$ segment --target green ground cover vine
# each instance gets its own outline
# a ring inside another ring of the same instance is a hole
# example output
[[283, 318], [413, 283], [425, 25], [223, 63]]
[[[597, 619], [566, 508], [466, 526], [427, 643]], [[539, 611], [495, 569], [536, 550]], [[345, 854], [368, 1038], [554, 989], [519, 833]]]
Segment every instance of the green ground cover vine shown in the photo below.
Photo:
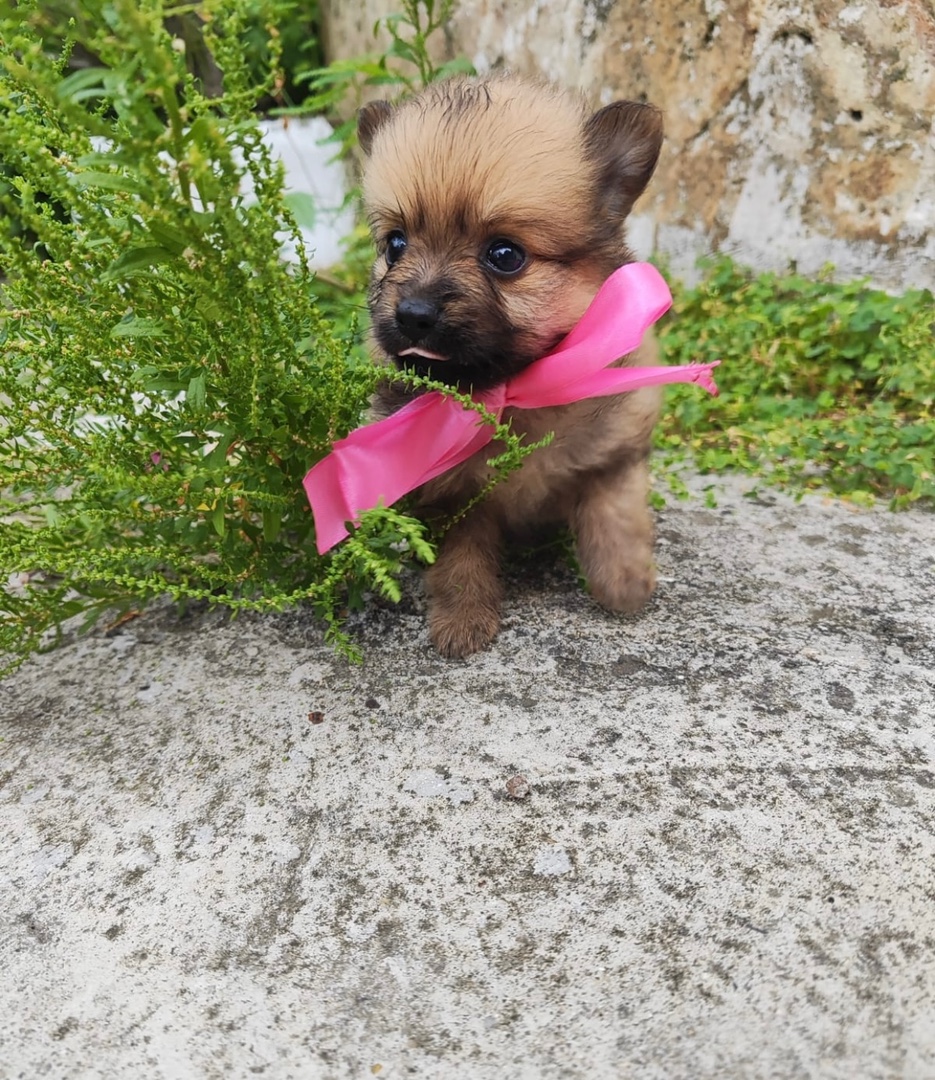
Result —
[[895, 510], [913, 504], [935, 506], [935, 306], [931, 292], [915, 289], [895, 296], [860, 282], [834, 283], [826, 273], [814, 281], [797, 274], [753, 273], [724, 258], [709, 263], [699, 285], [675, 290], [674, 312], [663, 324], [660, 336], [667, 363], [722, 360], [716, 376], [722, 393], [715, 399], [677, 387], [670, 389], [657, 443], [671, 461], [688, 453], [696, 466], [708, 472], [738, 469], [799, 491], [822, 488], [861, 503], [884, 498]]

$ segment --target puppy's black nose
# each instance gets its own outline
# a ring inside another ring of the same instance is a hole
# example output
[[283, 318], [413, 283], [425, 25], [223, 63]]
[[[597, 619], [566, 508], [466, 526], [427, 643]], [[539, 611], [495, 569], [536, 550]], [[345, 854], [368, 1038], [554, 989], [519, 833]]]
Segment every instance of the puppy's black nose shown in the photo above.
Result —
[[426, 336], [437, 323], [440, 313], [439, 306], [434, 302], [419, 298], [405, 298], [398, 303], [396, 310], [396, 321], [402, 333], [412, 341], [417, 342]]

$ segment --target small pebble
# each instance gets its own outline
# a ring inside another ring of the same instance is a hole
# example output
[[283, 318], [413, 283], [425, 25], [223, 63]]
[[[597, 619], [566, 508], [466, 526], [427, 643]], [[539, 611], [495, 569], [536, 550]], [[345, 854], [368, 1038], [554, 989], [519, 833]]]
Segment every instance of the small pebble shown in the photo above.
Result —
[[323, 712], [317, 711], [310, 711], [308, 714], [308, 721], [313, 724], [319, 724], [323, 723], [325, 718]]
[[518, 774], [511, 777], [506, 783], [506, 791], [508, 796], [518, 800], [526, 798], [530, 793], [530, 787], [525, 778]]

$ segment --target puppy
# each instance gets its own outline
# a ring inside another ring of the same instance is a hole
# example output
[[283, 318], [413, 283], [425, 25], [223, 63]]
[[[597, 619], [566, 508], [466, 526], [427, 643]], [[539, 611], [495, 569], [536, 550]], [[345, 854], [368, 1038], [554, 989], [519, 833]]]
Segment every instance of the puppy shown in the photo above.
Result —
[[[377, 250], [369, 296], [374, 338], [381, 362], [416, 371], [464, 390], [483, 390], [506, 380], [549, 351], [574, 327], [609, 274], [633, 258], [625, 243], [623, 222], [655, 169], [662, 138], [661, 114], [651, 106], [620, 100], [592, 114], [580, 98], [554, 87], [506, 75], [481, 79], [459, 78], [435, 84], [396, 107], [378, 101], [362, 108], [357, 124], [364, 157], [363, 195]], [[503, 542], [550, 525], [568, 525], [575, 537], [580, 564], [594, 598], [612, 612], [633, 612], [645, 604], [654, 587], [653, 532], [647, 504], [650, 441], [661, 393], [654, 387], [542, 410], [506, 410], [504, 418], [531, 443], [553, 431], [555, 438], [458, 520], [444, 536], [436, 563], [427, 572], [430, 635], [442, 655], [461, 658], [487, 646], [498, 632], [501, 606], [500, 560]], [[490, 445], [417, 491], [420, 513], [449, 515], [461, 509], [489, 482], [496, 445]], [[388, 379], [373, 401], [376, 418], [388, 416], [413, 396]], [[654, 364], [653, 342], [649, 341], [619, 364]]]

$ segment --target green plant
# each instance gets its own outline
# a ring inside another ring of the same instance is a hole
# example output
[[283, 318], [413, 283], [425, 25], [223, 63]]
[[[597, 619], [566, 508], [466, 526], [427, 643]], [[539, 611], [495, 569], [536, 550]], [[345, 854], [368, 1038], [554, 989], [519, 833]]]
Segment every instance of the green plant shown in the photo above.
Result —
[[[239, 609], [271, 610], [310, 601], [327, 624], [329, 638], [353, 657], [357, 650], [340, 628], [342, 613], [369, 588], [398, 600], [397, 578], [406, 560], [435, 558], [422, 524], [389, 507], [368, 511], [350, 538], [325, 559], [314, 552], [312, 519], [300, 484], [306, 470], [358, 421], [380, 373], [361, 356], [357, 326], [363, 259], [328, 280], [315, 281], [304, 258], [292, 269], [279, 258], [282, 235], [297, 230], [282, 193], [282, 169], [272, 161], [254, 115], [255, 104], [280, 86], [278, 21], [289, 5], [277, 0], [213, 0], [178, 10], [158, 0], [85, 0], [83, 22], [70, 30], [98, 65], [68, 73], [69, 40], [55, 53], [44, 39], [40, 5], [26, 1], [0, 14], [0, 156], [8, 170], [0, 191], [0, 210], [14, 227], [0, 229], [3, 279], [0, 312], [0, 593], [0, 668], [16, 665], [73, 615], [86, 621], [166, 595]], [[224, 82], [211, 88], [191, 65], [167, 15], [198, 13], [198, 36]], [[481, 418], [495, 427], [497, 476], [505, 475], [534, 450], [486, 412]], [[268, 27], [269, 70], [257, 81], [256, 47], [246, 56], [241, 41], [259, 22]], [[413, 44], [420, 72], [434, 74], [424, 47], [436, 10], [429, 5], [429, 20]], [[423, 388], [441, 387], [404, 375]]]
[[658, 443], [672, 462], [687, 451], [702, 470], [740, 469], [801, 490], [822, 487], [861, 502], [884, 496], [895, 509], [917, 502], [935, 503], [935, 306], [930, 292], [916, 289], [897, 296], [870, 288], [865, 282], [833, 283], [826, 274], [813, 281], [796, 274], [753, 274], [722, 258], [707, 265], [702, 281], [694, 288], [676, 289], [674, 310], [659, 334], [669, 363], [722, 359], [717, 375], [722, 394], [716, 400], [681, 388], [671, 389]]
[[[256, 104], [261, 110], [273, 105], [298, 104], [305, 93], [295, 83], [295, 74], [322, 63], [318, 0], [278, 0], [273, 6], [266, 0], [252, 0], [242, 6], [240, 36], [244, 63], [254, 83], [264, 89]], [[33, 8], [27, 17], [32, 29], [42, 38], [46, 51], [61, 52], [70, 42], [69, 69], [76, 70], [102, 64], [91, 45], [100, 11], [99, 5], [88, 4], [81, 0], [46, 0]], [[221, 73], [204, 39], [204, 16], [210, 14], [210, 3], [164, 4], [164, 25], [176, 41], [183, 45], [186, 68], [210, 97], [221, 92]], [[277, 75], [274, 80], [266, 80], [272, 65], [271, 38], [278, 58]]]
[[347, 153], [356, 143], [356, 125], [353, 116], [348, 117], [348, 102], [358, 107], [367, 88], [388, 88], [392, 96], [415, 90], [433, 81], [458, 73], [473, 73], [473, 67], [465, 57], [456, 57], [441, 64], [434, 63], [429, 48], [429, 40], [447, 26], [458, 0], [401, 0], [401, 11], [377, 20], [373, 28], [375, 39], [384, 31], [390, 42], [381, 53], [335, 61], [324, 67], [316, 67], [296, 75], [296, 83], [307, 86], [308, 95], [298, 107], [280, 111], [293, 114], [323, 113], [335, 119], [334, 140], [340, 144], [342, 153]]
[[[265, 611], [305, 599], [315, 604], [337, 639], [346, 589], [376, 588], [392, 598], [405, 551], [432, 560], [420, 526], [391, 510], [374, 511], [334, 557], [320, 559], [312, 546], [312, 521], [300, 484], [305, 471], [359, 420], [376, 373], [351, 355], [352, 333], [338, 337], [317, 306], [312, 275], [304, 261], [292, 270], [278, 258], [283, 230], [295, 229], [282, 200], [280, 168], [272, 162], [252, 112], [255, 101], [276, 82], [275, 67], [258, 86], [239, 45], [244, 27], [254, 25], [259, 0], [223, 0], [201, 5], [206, 43], [225, 78], [221, 97], [206, 97], [164, 24], [168, 8], [156, 0], [88, 0], [86, 48], [102, 65], [66, 74], [67, 51], [51, 56], [35, 26], [37, 4], [21, 3], [0, 18], [0, 157], [10, 170], [0, 192], [3, 215], [23, 228], [0, 228], [3, 280], [0, 315], [0, 576], [0, 656], [13, 663], [39, 646], [46, 632], [70, 616], [138, 605], [159, 594]], [[279, 6], [272, 0], [265, 6], [268, 25], [275, 25]]]

